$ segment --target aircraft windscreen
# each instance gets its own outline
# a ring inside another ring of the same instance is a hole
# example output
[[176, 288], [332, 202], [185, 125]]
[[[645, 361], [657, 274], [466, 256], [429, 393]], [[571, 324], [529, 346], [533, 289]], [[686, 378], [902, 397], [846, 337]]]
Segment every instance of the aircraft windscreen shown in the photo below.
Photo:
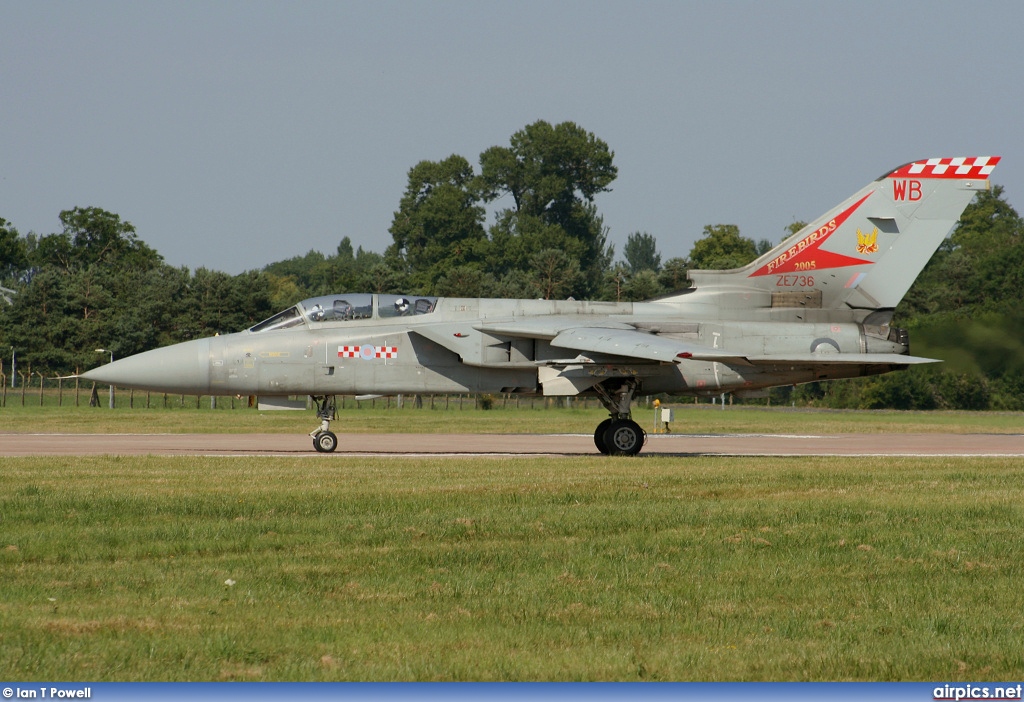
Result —
[[250, 328], [250, 331], [254, 333], [289, 328], [302, 324], [303, 320], [300, 312], [297, 307], [291, 307]]

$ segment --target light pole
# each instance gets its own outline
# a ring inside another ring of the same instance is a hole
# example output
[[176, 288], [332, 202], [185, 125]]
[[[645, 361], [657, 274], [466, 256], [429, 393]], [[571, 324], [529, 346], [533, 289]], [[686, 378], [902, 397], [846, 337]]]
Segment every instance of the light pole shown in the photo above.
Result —
[[15, 349], [12, 344], [11, 348], [12, 354], [12, 368], [11, 387], [14, 388], [16, 387], [16, 364]]
[[[114, 410], [114, 385], [110, 383], [109, 388], [109, 408]], [[114, 359], [113, 351], [103, 348], [95, 349], [97, 353], [110, 353], [110, 363], [113, 363]]]

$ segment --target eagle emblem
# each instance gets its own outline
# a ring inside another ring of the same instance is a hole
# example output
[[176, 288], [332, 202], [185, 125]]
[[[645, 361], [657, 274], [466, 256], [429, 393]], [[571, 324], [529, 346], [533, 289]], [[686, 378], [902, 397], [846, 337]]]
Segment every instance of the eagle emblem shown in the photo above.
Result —
[[878, 230], [876, 226], [870, 234], [865, 234], [858, 228], [856, 232], [857, 236], [857, 252], [861, 254], [868, 254], [878, 252], [878, 247], [877, 242]]

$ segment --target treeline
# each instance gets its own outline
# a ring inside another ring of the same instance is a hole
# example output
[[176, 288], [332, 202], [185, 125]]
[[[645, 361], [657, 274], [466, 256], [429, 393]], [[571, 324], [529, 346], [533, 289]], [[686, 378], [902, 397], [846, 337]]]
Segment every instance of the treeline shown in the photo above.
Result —
[[[539, 121], [512, 135], [508, 145], [491, 147], [477, 157], [478, 169], [461, 155], [414, 165], [389, 228], [393, 243], [380, 253], [355, 248], [347, 236], [330, 255], [315, 251], [235, 276], [216, 271], [170, 267], [117, 215], [92, 206], [60, 212], [61, 233], [23, 235], [0, 217], [0, 357], [17, 354], [19, 369], [60, 375], [95, 366], [103, 358], [95, 349], [110, 349], [116, 358], [179, 341], [243, 329], [302, 298], [345, 291], [519, 298], [641, 300], [685, 288], [687, 269], [725, 269], [746, 264], [803, 225], [797, 221], [771, 239], [744, 238], [734, 224], [707, 225], [687, 257], [662, 261], [655, 236], [645, 232], [631, 232], [618, 258], [594, 201], [617, 177], [614, 154], [605, 142], [571, 122], [554, 125]], [[1024, 284], [1024, 226], [998, 186], [976, 199], [899, 307], [893, 323], [910, 328], [914, 353], [948, 360], [939, 366], [875, 378], [773, 390], [772, 402], [858, 408], [1024, 409], [1024, 314], [1019, 310]]]
[[[265, 271], [290, 281], [298, 294], [318, 295], [350, 288], [384, 293], [398, 291], [459, 297], [642, 300], [686, 287], [686, 269], [739, 266], [771, 247], [772, 242], [745, 239], [734, 225], [709, 225], [688, 258], [673, 258], [662, 263], [655, 237], [643, 231], [630, 234], [618, 262], [594, 198], [609, 189], [617, 174], [613, 153], [605, 142], [570, 121], [556, 125], [539, 121], [512, 135], [508, 146], [493, 146], [479, 155], [477, 171], [463, 155], [452, 155], [442, 161], [422, 161], [409, 170], [407, 185], [389, 229], [393, 242], [382, 255], [353, 250], [348, 237], [341, 242], [336, 255], [328, 256], [315, 252], [268, 266]], [[506, 204], [493, 210], [493, 224], [486, 226], [487, 205]]]
[[112, 351], [118, 358], [171, 343], [245, 328], [273, 313], [270, 278], [257, 271], [234, 276], [201, 268], [195, 271], [167, 266], [159, 254], [139, 239], [133, 226], [115, 214], [96, 208], [77, 208], [59, 213], [63, 231], [57, 234], [20, 236], [7, 220], [0, 218], [0, 279], [10, 291], [8, 304], [0, 303], [0, 353], [6, 351], [5, 372], [10, 373], [13, 353], [20, 371], [67, 374], [96, 366], [108, 356], [96, 352], [99, 347]]

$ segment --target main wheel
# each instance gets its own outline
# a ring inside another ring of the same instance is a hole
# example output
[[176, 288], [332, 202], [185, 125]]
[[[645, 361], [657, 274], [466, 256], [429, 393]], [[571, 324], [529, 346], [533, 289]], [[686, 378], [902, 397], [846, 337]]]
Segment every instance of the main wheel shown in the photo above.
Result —
[[316, 434], [313, 440], [313, 445], [316, 451], [323, 453], [329, 453], [334, 451], [337, 446], [337, 437], [332, 431], [323, 431]]
[[609, 449], [607, 444], [605, 441], [605, 434], [612, 421], [611, 417], [600, 423], [594, 433], [594, 441], [597, 448], [601, 453], [606, 455], [609, 454]]
[[646, 438], [646, 434], [638, 424], [631, 420], [613, 420], [604, 433], [604, 440], [610, 455], [637, 455], [642, 448]]

